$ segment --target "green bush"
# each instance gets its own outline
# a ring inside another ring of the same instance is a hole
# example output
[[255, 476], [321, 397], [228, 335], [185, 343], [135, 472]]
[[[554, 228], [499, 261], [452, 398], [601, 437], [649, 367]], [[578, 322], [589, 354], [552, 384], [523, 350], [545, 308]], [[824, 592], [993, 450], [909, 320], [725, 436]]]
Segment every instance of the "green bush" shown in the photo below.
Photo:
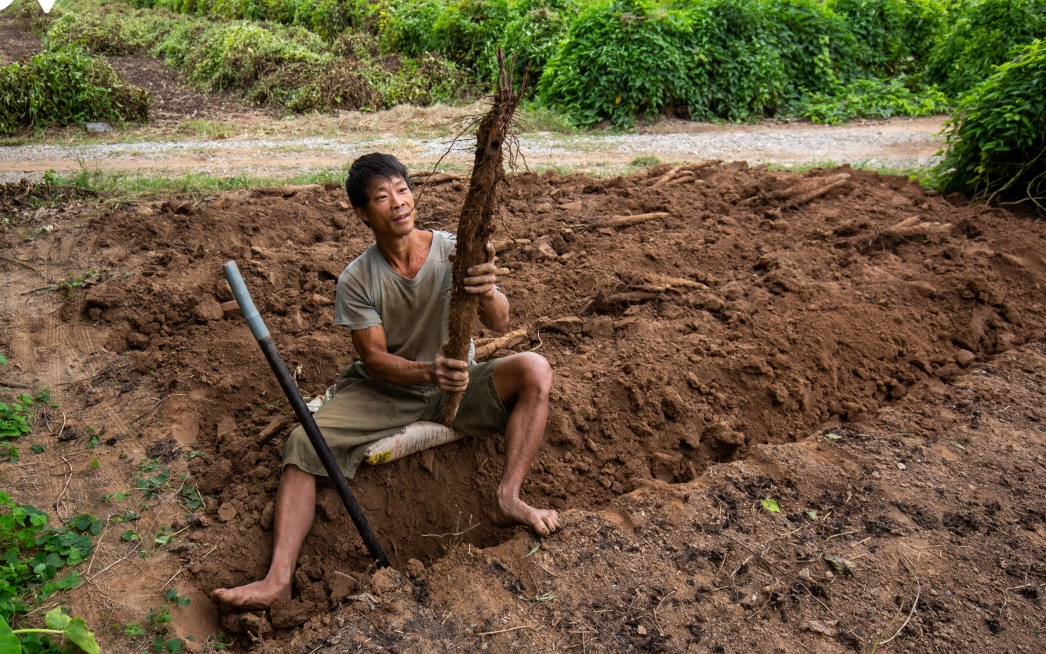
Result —
[[1029, 202], [1046, 212], [1046, 81], [1046, 42], [1038, 40], [1020, 50], [1014, 60], [1003, 64], [986, 80], [972, 90], [959, 105], [955, 115], [946, 125], [946, 153], [937, 170], [937, 181], [942, 192], [959, 191], [985, 202], [1016, 203]]
[[991, 75], [994, 67], [1013, 59], [1017, 50], [1037, 39], [1046, 38], [1046, 0], [975, 0], [971, 3], [956, 5], [951, 13], [952, 25], [933, 49], [928, 58], [928, 77], [950, 97], [958, 98]]
[[[250, 102], [283, 108], [297, 113], [315, 110], [386, 108], [402, 102], [425, 104], [454, 101], [470, 96], [468, 77], [439, 55], [423, 54], [416, 57], [379, 56], [376, 38], [364, 33], [343, 32], [330, 43], [315, 32], [304, 28], [244, 20], [224, 21], [173, 13], [164, 8], [135, 9], [117, 2], [86, 2], [77, 12], [69, 12], [53, 24], [45, 39], [46, 46], [55, 47], [76, 43], [98, 53], [145, 52], [162, 59], [166, 65], [183, 73], [195, 84], [208, 90], [241, 92]], [[216, 5], [169, 3], [177, 10], [211, 13]]]
[[686, 70], [690, 62], [683, 44], [690, 27], [683, 12], [659, 7], [649, 0], [601, 0], [586, 7], [570, 28], [565, 42], [548, 63], [538, 86], [542, 101], [566, 111], [578, 124], [591, 124], [609, 118], [618, 124], [629, 124], [638, 113], [656, 114], [682, 95], [686, 87]]
[[115, 122], [145, 122], [148, 118], [149, 96], [146, 91], [125, 83], [103, 60], [96, 59], [79, 47], [67, 47], [52, 51], [46, 51], [33, 56], [26, 64], [12, 63], [0, 68], [0, 133], [11, 134], [19, 129], [83, 123], [96, 120]]
[[884, 119], [896, 116], [916, 117], [944, 113], [950, 108], [948, 98], [934, 86], [929, 87], [902, 76], [887, 80], [877, 79], [859, 79], [829, 93], [816, 93], [804, 98], [793, 107], [789, 113], [806, 118], [816, 123], [829, 124], [839, 124], [859, 117]]
[[[793, 115], [807, 96], [815, 95], [819, 105], [827, 105], [834, 96], [851, 97], [867, 87], [854, 86], [859, 79], [875, 77], [866, 58], [868, 46], [853, 35], [847, 18], [813, 0], [690, 0], [671, 9], [647, 0], [606, 0], [589, 5], [571, 25], [563, 44], [549, 62], [540, 83], [541, 97], [547, 104], [565, 109], [579, 124], [590, 124], [610, 117], [618, 125], [628, 124], [638, 113], [655, 114], [666, 108], [696, 119], [744, 121], [775, 115]], [[875, 106], [870, 97], [866, 102], [850, 102], [840, 115], [867, 108], [875, 116], [892, 111], [889, 107]], [[895, 87], [889, 97], [905, 104], [912, 100]], [[906, 113], [907, 109], [896, 107], [892, 113]]]
[[943, 5], [933, 0], [829, 0], [828, 7], [845, 18], [848, 30], [860, 46], [854, 53], [858, 64], [866, 73], [879, 76], [922, 71], [923, 62], [945, 19], [946, 11]]
[[42, 45], [44, 49], [49, 50], [76, 43], [92, 54], [125, 55], [135, 53], [141, 50], [141, 45], [134, 36], [127, 31], [125, 22], [119, 12], [102, 14], [89, 14], [85, 16], [79, 16], [71, 13], [65, 14], [53, 21], [43, 39]]
[[550, 57], [554, 54], [581, 4], [578, 0], [423, 0], [416, 2], [405, 0], [393, 0], [382, 4], [378, 12], [378, 29], [384, 51], [413, 55], [429, 52], [440, 53], [462, 68], [472, 70], [477, 79], [489, 84], [495, 82], [497, 71], [496, 50], [501, 47], [509, 60], [515, 59], [517, 73], [521, 74], [529, 66], [532, 78], [537, 80]]
[[558, 49], [572, 20], [576, 17], [582, 4], [577, 0], [521, 0], [515, 4], [515, 16], [505, 25], [502, 42], [502, 46], [508, 57], [515, 57], [517, 75], [528, 68], [532, 82], [540, 79], [546, 64]]

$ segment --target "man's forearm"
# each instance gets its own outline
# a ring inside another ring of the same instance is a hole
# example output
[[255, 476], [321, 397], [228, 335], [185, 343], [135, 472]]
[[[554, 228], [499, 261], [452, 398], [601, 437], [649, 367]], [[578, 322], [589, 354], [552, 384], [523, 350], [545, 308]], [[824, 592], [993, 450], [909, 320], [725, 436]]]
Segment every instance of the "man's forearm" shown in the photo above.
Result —
[[377, 380], [399, 385], [414, 385], [433, 384], [435, 381], [432, 362], [413, 361], [387, 353], [371, 353], [363, 362], [368, 375]]
[[489, 296], [480, 295], [479, 317], [482, 324], [489, 329], [496, 331], [503, 332], [507, 331], [509, 327], [509, 303], [507, 297], [499, 291], [496, 290]]

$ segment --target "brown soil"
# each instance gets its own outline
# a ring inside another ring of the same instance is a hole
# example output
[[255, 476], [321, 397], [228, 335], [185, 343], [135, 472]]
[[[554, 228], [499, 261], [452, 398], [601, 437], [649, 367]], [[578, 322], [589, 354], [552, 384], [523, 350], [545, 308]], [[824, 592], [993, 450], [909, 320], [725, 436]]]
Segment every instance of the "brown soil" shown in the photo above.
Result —
[[29, 34], [15, 24], [12, 19], [5, 17], [0, 17], [0, 65], [11, 63], [40, 52], [41, 44], [40, 39]]
[[186, 119], [213, 119], [225, 121], [235, 118], [237, 114], [263, 114], [267, 113], [229, 94], [209, 93], [187, 86], [176, 71], [164, 66], [156, 59], [143, 55], [107, 56], [106, 61], [129, 83], [136, 85], [148, 91], [151, 97], [151, 111], [155, 121], [180, 121]]
[[[568, 526], [531, 556], [532, 536], [492, 529], [485, 516], [500, 470], [500, 441], [468, 439], [385, 466], [363, 469], [352, 485], [397, 568], [420, 579], [366, 572], [362, 545], [332, 490], [321, 491], [317, 521], [299, 561], [295, 599], [262, 616], [224, 618], [228, 631], [251, 633], [241, 643], [306, 653], [381, 646], [404, 652], [449, 649], [627, 651], [869, 651], [877, 638], [914, 651], [1042, 649], [1046, 461], [1040, 424], [1042, 348], [1043, 331], [1044, 233], [1030, 217], [944, 199], [903, 178], [842, 169], [799, 175], [733, 164], [697, 172], [696, 181], [650, 188], [650, 178], [510, 175], [497, 239], [531, 239], [500, 252], [515, 323], [531, 333], [517, 348], [544, 353], [557, 373], [546, 443], [523, 490], [526, 501], [567, 511]], [[114, 440], [95, 449], [101, 468], [70, 464], [68, 503], [101, 516], [126, 510], [92, 498], [129, 487], [139, 459], [198, 449], [200, 458], [172, 457], [165, 465], [212, 498], [191, 518], [181, 517], [173, 490], [148, 517], [144, 535], [175, 519], [177, 553], [150, 557], [144, 577], [116, 577], [151, 590], [182, 568], [177, 585], [196, 593], [259, 578], [267, 565], [280, 450], [293, 421], [242, 318], [213, 315], [216, 302], [231, 299], [219, 266], [234, 257], [303, 392], [319, 393], [354, 356], [347, 332], [334, 327], [330, 304], [337, 275], [369, 242], [369, 232], [348, 213], [340, 186], [242, 191], [199, 202], [179, 198], [106, 210], [44, 211], [31, 224], [57, 226], [24, 242], [11, 233], [6, 266], [18, 292], [94, 267], [103, 281], [66, 299], [24, 294], [4, 299], [0, 345], [21, 368], [14, 381], [57, 387], [72, 430], [104, 425]], [[466, 189], [454, 182], [421, 190], [418, 213], [425, 226], [452, 230]], [[35, 489], [29, 470], [5, 474], [5, 486], [44, 505], [60, 493], [66, 463], [52, 458], [54, 479]], [[108, 583], [109, 610], [74, 592], [74, 604], [102, 623], [132, 619], [133, 609]], [[791, 208], [783, 191], [801, 182], [806, 190], [841, 172], [851, 175], [825, 195]], [[202, 637], [218, 618], [201, 598], [175, 632]], [[588, 228], [592, 220], [660, 210], [668, 217], [622, 230]], [[857, 573], [826, 576], [825, 553], [851, 560]], [[51, 442], [64, 418], [53, 410], [34, 438]], [[132, 547], [110, 537], [104, 551], [115, 561]], [[784, 513], [771, 516], [757, 501], [776, 498]], [[106, 645], [123, 650], [133, 646], [113, 635]], [[361, 589], [379, 600], [371, 611]]]

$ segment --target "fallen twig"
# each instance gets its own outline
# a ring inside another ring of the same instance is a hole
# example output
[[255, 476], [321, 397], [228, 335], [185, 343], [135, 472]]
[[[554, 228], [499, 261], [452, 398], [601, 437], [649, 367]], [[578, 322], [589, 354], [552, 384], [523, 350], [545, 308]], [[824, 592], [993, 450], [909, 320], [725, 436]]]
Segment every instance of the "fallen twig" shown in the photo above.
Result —
[[510, 632], [525, 629], [531, 629], [535, 628], [535, 625], [525, 625], [493, 631], [481, 632], [475, 635], [482, 636], [491, 635]]
[[72, 466], [63, 455], [62, 460], [65, 462], [69, 469], [68, 475], [63, 488], [56, 499], [54, 504], [57, 517], [61, 520], [60, 510], [59, 505], [62, 497], [67, 489], [73, 475]]
[[463, 535], [476, 528], [480, 526], [483, 523], [477, 523], [461, 531], [449, 532], [441, 534], [422, 534], [422, 537], [435, 537], [442, 538], [450, 536], [453, 537], [457, 537]]
[[876, 649], [881, 645], [885, 645], [897, 638], [909, 623], [917, 608], [921, 593], [921, 585], [915, 571], [910, 567], [906, 559], [904, 559], [906, 569], [911, 575], [916, 584], [916, 594], [911, 606], [910, 612], [904, 622], [893, 635], [887, 640], [875, 643], [870, 654], [875, 654]]
[[33, 386], [21, 383], [3, 379], [0, 379], [0, 386], [10, 387], [14, 388], [31, 389], [33, 388]]
[[601, 228], [611, 228], [618, 229], [632, 226], [655, 220], [661, 220], [669, 218], [670, 214], [666, 212], [653, 212], [651, 213], [639, 214], [628, 216], [613, 216], [612, 218], [580, 226], [582, 228], [596, 229]]

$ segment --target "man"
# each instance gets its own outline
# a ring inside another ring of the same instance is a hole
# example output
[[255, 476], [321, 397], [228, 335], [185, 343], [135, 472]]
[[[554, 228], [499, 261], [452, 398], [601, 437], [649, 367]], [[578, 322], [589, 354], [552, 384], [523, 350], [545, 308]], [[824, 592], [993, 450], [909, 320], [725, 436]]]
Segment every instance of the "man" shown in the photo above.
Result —
[[[374, 153], [360, 157], [352, 164], [345, 186], [356, 215], [373, 231], [375, 243], [345, 268], [337, 283], [335, 323], [348, 327], [360, 359], [344, 371], [338, 381], [335, 396], [316, 412], [315, 418], [343, 472], [351, 479], [361, 460], [364, 446], [416, 420], [441, 420], [445, 391], [465, 391], [454, 428], [475, 437], [504, 431], [506, 458], [490, 519], [499, 527], [525, 525], [540, 535], [548, 535], [560, 526], [556, 511], [531, 508], [519, 498], [520, 486], [541, 442], [546, 421], [552, 374], [546, 359], [534, 353], [523, 353], [479, 364], [443, 358], [438, 351], [447, 336], [452, 275], [450, 262], [456, 239], [451, 233], [416, 230], [414, 200], [406, 168], [392, 156]], [[284, 471], [276, 501], [273, 558], [266, 578], [238, 588], [214, 590], [214, 599], [228, 606], [249, 609], [266, 609], [278, 598], [289, 598], [296, 559], [315, 517], [316, 477], [327, 475], [300, 425], [291, 435], [284, 450]], [[497, 289], [492, 248], [488, 246], [491, 261], [468, 269], [465, 291], [479, 296], [479, 319], [489, 330], [508, 330], [509, 300]]]

